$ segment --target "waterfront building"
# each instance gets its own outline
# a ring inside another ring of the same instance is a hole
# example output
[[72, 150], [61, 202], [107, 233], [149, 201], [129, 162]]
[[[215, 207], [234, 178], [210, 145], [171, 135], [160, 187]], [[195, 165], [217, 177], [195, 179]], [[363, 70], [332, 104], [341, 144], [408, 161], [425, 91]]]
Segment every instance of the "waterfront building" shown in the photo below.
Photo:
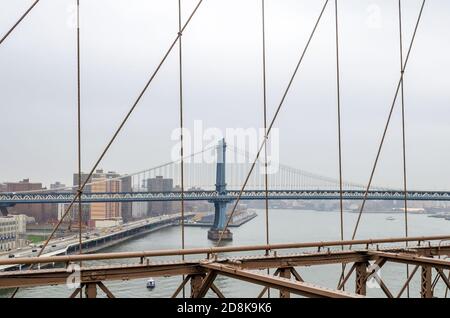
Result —
[[[133, 202], [122, 202], [121, 207], [121, 215], [124, 222], [130, 222], [133, 217]], [[126, 177], [122, 178], [121, 191], [124, 192], [131, 192], [133, 191], [132, 186], [132, 179], [131, 175]]]
[[[58, 204], [52, 204], [49, 206], [50, 210], [49, 212], [51, 216], [47, 221], [54, 221], [59, 220], [59, 215], [61, 208], [62, 210], [64, 206], [63, 202]], [[53, 192], [61, 192], [66, 190], [61, 190], [66, 187], [66, 185], [58, 181], [54, 183], [50, 184], [50, 190]]]
[[[160, 192], [173, 191], [173, 179], [169, 178], [165, 178], [162, 176], [156, 176], [156, 178], [150, 178], [146, 180], [146, 187], [149, 192]], [[166, 214], [171, 214], [175, 212], [172, 202], [148, 202], [148, 216], [156, 216]]]
[[0, 217], [0, 251], [8, 251], [8, 250], [26, 246], [26, 226], [28, 218], [26, 215], [10, 215], [12, 216]]
[[0, 251], [7, 251], [16, 248], [16, 237], [18, 229], [18, 225], [17, 222], [15, 218], [11, 216], [6, 216], [8, 217], [0, 217]]
[[[45, 223], [52, 219], [56, 219], [57, 215], [57, 209], [55, 204], [36, 204], [18, 204], [13, 207], [8, 208], [10, 214], [24, 214], [31, 217], [35, 218], [36, 222], [41, 223]], [[15, 192], [38, 191], [44, 189], [42, 183], [36, 182], [32, 182], [28, 179], [23, 179], [22, 181], [16, 182], [5, 182], [5, 192]]]
[[[108, 202], [104, 203], [82, 204], [82, 219], [84, 224], [87, 224], [91, 227], [97, 227], [96, 223], [99, 224], [105, 220], [118, 220], [122, 221], [122, 204], [117, 202]], [[122, 191], [122, 180], [117, 178], [121, 175], [113, 171], [106, 172], [102, 169], [97, 169], [88, 180], [88, 174], [81, 172], [81, 183], [88, 181], [88, 185], [86, 185], [83, 192], [87, 193], [92, 192], [118, 192]], [[78, 221], [78, 205], [74, 204], [71, 214], [71, 220]], [[74, 188], [78, 186], [79, 173], [73, 173], [73, 182]]]
[[[148, 213], [148, 203], [146, 202], [136, 202], [136, 201], [131, 203], [132, 207], [131, 206], [132, 218], [135, 219], [141, 219], [147, 217]], [[144, 192], [148, 191], [146, 187], [142, 184], [138, 184], [138, 185], [132, 188], [132, 191], [137, 192]]]
[[[92, 203], [90, 210], [90, 225], [96, 227], [96, 223], [104, 223], [105, 220], [117, 220], [121, 219], [121, 202], [99, 202], [97, 203]], [[91, 192], [121, 192], [121, 180], [116, 178], [120, 176], [114, 172], [102, 173], [102, 170], [97, 170], [96, 176], [92, 179]]]

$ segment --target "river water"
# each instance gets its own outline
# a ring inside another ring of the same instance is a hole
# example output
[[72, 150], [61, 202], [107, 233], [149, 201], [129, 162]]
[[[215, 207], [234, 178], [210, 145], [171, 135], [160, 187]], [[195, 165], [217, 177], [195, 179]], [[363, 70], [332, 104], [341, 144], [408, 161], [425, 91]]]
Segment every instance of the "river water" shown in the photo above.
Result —
[[[326, 212], [291, 210], [270, 210], [270, 243], [300, 242], [338, 240], [340, 236], [338, 212]], [[116, 297], [138, 297], [142, 298], [159, 297], [170, 297], [181, 281], [181, 277], [155, 277], [156, 288], [150, 291], [145, 288], [146, 279], [127, 281], [104, 282]], [[357, 235], [357, 239], [389, 237], [400, 237], [404, 235], [404, 227], [403, 214], [381, 213], [368, 213], [363, 215]], [[174, 226], [130, 240], [104, 250], [101, 252], [117, 252], [180, 248], [181, 236], [181, 228]], [[265, 215], [263, 210], [257, 210], [259, 216], [238, 228], [231, 228], [235, 239], [229, 244], [238, 245], [265, 244]], [[409, 236], [450, 234], [450, 221], [443, 219], [431, 218], [426, 215], [409, 214]], [[332, 288], [336, 288], [341, 266], [340, 264], [302, 268], [297, 268], [305, 281]], [[229, 278], [219, 276], [215, 283], [226, 297], [257, 297], [262, 287]], [[405, 281], [406, 271], [406, 265], [388, 263], [382, 268], [380, 276], [395, 296]], [[67, 297], [74, 291], [65, 286], [49, 286], [47, 287], [24, 288], [19, 291], [17, 297]], [[186, 243], [186, 248], [212, 246], [211, 242], [207, 240], [207, 228], [186, 227], [185, 231]], [[344, 219], [346, 240], [350, 237], [357, 217], [356, 213], [345, 212]], [[420, 275], [419, 270], [411, 283], [411, 296], [419, 297]], [[368, 289], [368, 295], [374, 297], [384, 296], [383, 292], [376, 286]], [[444, 291], [442, 280], [435, 291], [438, 297], [442, 296]], [[351, 277], [347, 286], [347, 290], [353, 291], [355, 278]], [[7, 291], [1, 290], [0, 297], [8, 296]], [[124, 263], [124, 260], [115, 260], [108, 263]], [[394, 216], [396, 220], [387, 220], [387, 216]], [[271, 295], [278, 296], [277, 291], [272, 291]], [[105, 297], [103, 293], [99, 290], [99, 297]], [[105, 262], [95, 262], [99, 264], [108, 264]]]

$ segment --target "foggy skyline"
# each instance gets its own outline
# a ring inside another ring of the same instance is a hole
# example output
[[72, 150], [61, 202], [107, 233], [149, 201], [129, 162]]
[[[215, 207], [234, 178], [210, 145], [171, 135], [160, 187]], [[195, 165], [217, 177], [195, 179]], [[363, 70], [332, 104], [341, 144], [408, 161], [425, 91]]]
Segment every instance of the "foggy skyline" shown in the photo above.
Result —
[[[76, 34], [73, 22], [75, 0], [42, 0], [22, 23], [0, 47], [0, 113], [2, 118], [0, 182], [30, 179], [47, 185], [57, 180], [70, 185], [73, 173], [77, 171], [76, 122]], [[81, 1], [82, 148], [83, 171], [89, 171], [176, 35], [178, 26], [177, 1], [111, 0]], [[202, 120], [205, 127], [262, 128], [262, 70], [261, 13], [259, 0], [205, 0], [183, 35], [184, 125], [191, 130], [196, 120]], [[397, 1], [387, 0], [377, 1], [341, 0], [339, 9], [343, 164], [344, 179], [360, 183], [367, 182], [400, 74]], [[419, 189], [450, 189], [450, 148], [445, 137], [450, 135], [450, 92], [446, 71], [450, 69], [448, 56], [450, 49], [450, 2], [443, 0], [428, 0], [405, 74], [405, 89], [408, 187]], [[334, 1], [330, 1], [275, 125], [280, 130], [280, 162], [294, 167], [335, 178], [338, 174], [334, 24]], [[125, 174], [149, 168], [169, 160], [174, 142], [170, 133], [179, 126], [178, 79], [178, 50], [176, 46], [99, 167]], [[324, 2], [315, 0], [266, 0], [267, 83], [269, 119], [271, 119]], [[373, 184], [396, 187], [402, 185], [401, 106], [398, 99]], [[0, 5], [0, 35], [4, 34], [32, 2], [1, 0]], [[403, 1], [404, 50], [406, 54], [422, 1]], [[187, 18], [197, 1], [183, 0], [183, 18]]]

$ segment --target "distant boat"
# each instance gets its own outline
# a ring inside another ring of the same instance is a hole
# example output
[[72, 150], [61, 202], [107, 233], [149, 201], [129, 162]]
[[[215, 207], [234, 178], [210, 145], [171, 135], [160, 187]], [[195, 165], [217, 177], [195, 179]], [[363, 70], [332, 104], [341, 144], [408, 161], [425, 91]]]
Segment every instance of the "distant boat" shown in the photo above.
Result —
[[390, 216], [391, 217], [387, 217], [386, 220], [392, 221], [396, 219], [395, 218]]
[[147, 280], [146, 287], [149, 289], [151, 289], [155, 288], [156, 284], [155, 285], [155, 280], [152, 278], [151, 278]]
[[429, 215], [429, 217], [437, 218], [441, 218], [445, 219], [449, 217], [450, 217], [450, 214], [444, 213], [446, 214], [442, 213], [438, 213], [438, 214]]

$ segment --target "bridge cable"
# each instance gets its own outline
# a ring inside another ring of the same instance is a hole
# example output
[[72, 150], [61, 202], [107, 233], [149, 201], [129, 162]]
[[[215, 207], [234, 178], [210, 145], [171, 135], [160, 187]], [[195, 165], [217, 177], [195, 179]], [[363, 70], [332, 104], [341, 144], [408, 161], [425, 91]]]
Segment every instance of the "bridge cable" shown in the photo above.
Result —
[[0, 40], [0, 46], [8, 37], [15, 29], [24, 19], [30, 12], [38, 3], [41, 0], [36, 0], [25, 12], [16, 22], [7, 32]]
[[79, 190], [69, 204], [61, 218], [53, 229], [50, 235], [44, 243], [40, 251], [37, 256], [38, 257], [41, 255], [51, 239], [52, 239], [57, 230], [70, 210], [73, 206], [75, 202], [81, 194], [80, 191], [83, 191], [86, 185], [103, 158], [131, 115], [146, 91], [166, 60], [168, 56], [180, 38], [182, 33], [187, 27], [203, 1], [204, 0], [199, 0], [197, 4], [193, 10], [185, 23], [166, 52], [162, 59], [154, 71], [146, 84], [140, 93], [128, 112], [104, 149], [94, 165], [91, 170], [86, 179], [83, 183]]
[[[265, 0], [261, 0], [262, 28], [262, 64], [263, 86], [263, 95], [264, 129], [264, 138], [267, 139], [268, 138], [267, 131], [267, 101], [266, 68], [266, 52], [265, 29]], [[269, 245], [270, 244], [269, 235], [269, 211], [268, 188], [268, 181], [267, 164], [268, 166], [267, 157], [267, 143], [264, 146], [264, 173], [265, 195], [265, 211], [266, 233], [266, 244]], [[270, 298], [270, 288], [267, 289], [268, 298]], [[269, 255], [269, 250], [266, 250], [266, 255]], [[268, 267], [267, 272], [269, 276], [270, 270]]]
[[[401, 86], [401, 103], [402, 125], [402, 143], [403, 165], [403, 175], [404, 197], [404, 210], [405, 232], [405, 237], [407, 238], [409, 233], [408, 228], [408, 214], [407, 191], [407, 177], [406, 154], [406, 141], [405, 118], [405, 111], [404, 88], [404, 79], [402, 79]], [[403, 43], [402, 20], [402, 13], [401, 0], [398, 1], [399, 25], [399, 39], [400, 61], [400, 71], [403, 75], [403, 68], [402, 70], [403, 60]], [[406, 290], [407, 292], [407, 298], [410, 298], [409, 282], [408, 281]], [[409, 276], [409, 264], [406, 264], [406, 271], [407, 279]], [[408, 248], [408, 243], [406, 240], [406, 248]]]
[[[340, 82], [340, 70], [339, 47], [339, 32], [338, 9], [338, 0], [335, 0], [335, 37], [336, 59], [336, 76], [337, 98], [337, 116], [338, 138], [338, 155], [339, 177], [339, 194], [340, 216], [340, 237], [343, 242], [344, 239], [344, 226], [343, 203], [343, 185], [342, 162], [342, 154], [341, 131], [341, 105]], [[342, 264], [342, 275], [344, 275], [344, 264]], [[344, 250], [344, 244], [340, 247]], [[345, 291], [345, 284], [343, 284], [343, 288]], [[345, 279], [342, 276], [341, 279]]]
[[[82, 174], [81, 143], [81, 72], [80, 49], [80, 0], [77, 0], [77, 115], [78, 145], [78, 191], [80, 194], [78, 197], [78, 208], [79, 216], [78, 214], [79, 222], [79, 254], [82, 254], [82, 199], [81, 192], [82, 194], [81, 183], [82, 179], [81, 172]], [[80, 292], [80, 298], [82, 298], [82, 292]], [[82, 266], [82, 262], [80, 260], [80, 267]]]
[[[81, 195], [81, 130], [81, 97], [80, 66], [80, 4], [80, 0], [76, 0], [76, 4], [77, 42], [77, 101], [77, 125], [78, 133], [77, 137], [78, 157], [78, 191]], [[78, 197], [79, 227], [79, 254], [82, 254], [82, 198], [80, 194]], [[14, 298], [19, 290], [18, 286], [13, 292], [10, 298]], [[72, 217], [69, 220], [69, 230], [71, 227]], [[42, 254], [43, 248], [39, 252], [38, 257]], [[83, 298], [81, 291], [79, 298]], [[80, 268], [82, 265], [82, 261], [80, 261]], [[37, 0], [34, 5], [39, 1]]]
[[[140, 176], [140, 175], [144, 174], [144, 179], [147, 172], [150, 176], [150, 173], [163, 167], [166, 167], [178, 163], [182, 160], [180, 159], [164, 163], [154, 167], [144, 170], [129, 174], [121, 175], [121, 176], [108, 179], [110, 181], [121, 180], [130, 177]], [[14, 194], [24, 194], [28, 193], [33, 194], [42, 193], [46, 193], [50, 191], [55, 192], [60, 192], [63, 190], [71, 190], [79, 188], [76, 184], [75, 186], [69, 186], [52, 189], [31, 190], [14, 192]], [[189, 159], [206, 152], [215, 148], [216, 146], [212, 145], [203, 149], [198, 151], [184, 157], [184, 159]], [[91, 181], [84, 186], [89, 186], [101, 183], [105, 181]], [[0, 192], [0, 194], [9, 193], [7, 192]]]
[[[267, 130], [267, 136], [269, 135], [272, 128], [276, 120], [294, 80], [301, 64], [307, 51], [321, 19], [325, 10], [329, 0], [325, 0], [324, 4], [319, 15], [317, 19], [299, 60], [292, 75], [274, 115]], [[232, 218], [236, 210], [238, 204], [244, 191], [246, 186], [253, 171], [257, 161], [259, 158], [263, 148], [267, 142], [267, 138], [265, 138], [261, 144], [254, 160], [247, 175], [237, 198], [234, 205], [231, 213], [229, 216], [225, 227], [221, 233], [217, 242], [217, 246], [219, 246], [224, 234], [227, 229]]]
[[[184, 144], [184, 138], [183, 111], [183, 75], [182, 68], [183, 70], [182, 57], [182, 39], [180, 35], [178, 45], [179, 43], [179, 110], [180, 132], [180, 155], [181, 159], [180, 164], [181, 182], [181, 241], [182, 249], [185, 250], [185, 222], [184, 215], [185, 217], [184, 194]], [[181, 0], [178, 0], [178, 31], [181, 35], [182, 23]], [[182, 295], [185, 299], [185, 286], [183, 285]], [[182, 254], [182, 261], [184, 262], [185, 258], [185, 254]], [[186, 280], [184, 273], [182, 276], [182, 281]]]
[[[356, 236], [357, 230], [359, 226], [362, 214], [365, 206], [372, 181], [374, 175], [384, 142], [390, 122], [393, 113], [403, 80], [405, 70], [408, 63], [417, 32], [421, 19], [426, 0], [423, 0], [417, 20], [415, 26], [411, 41], [408, 50], [405, 61], [401, 68], [401, 73], [400, 78], [398, 82], [396, 90], [390, 109], [385, 127], [382, 136], [374, 163], [372, 169], [368, 183], [364, 195], [363, 200], [354, 229], [351, 240], [354, 240]], [[352, 247], [350, 244], [350, 248]], [[344, 268], [345, 271], [345, 265]]]

